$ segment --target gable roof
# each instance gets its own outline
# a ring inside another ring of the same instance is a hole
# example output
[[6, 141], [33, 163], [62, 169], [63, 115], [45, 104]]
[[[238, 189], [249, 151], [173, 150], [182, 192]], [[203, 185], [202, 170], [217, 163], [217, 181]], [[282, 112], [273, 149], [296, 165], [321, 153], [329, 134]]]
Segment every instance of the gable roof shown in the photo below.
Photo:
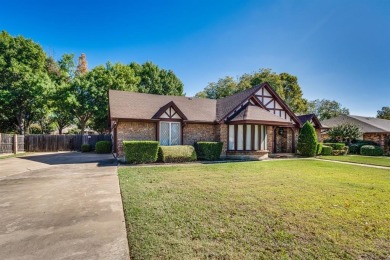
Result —
[[241, 111], [231, 117], [228, 121], [231, 122], [236, 122], [245, 121], [249, 122], [254, 121], [261, 121], [265, 123], [283, 125], [292, 125], [292, 123], [288, 120], [282, 118], [273, 114], [266, 110], [258, 106], [253, 105], [249, 104], [249, 105], [245, 106]]
[[315, 114], [305, 114], [307, 115], [303, 115], [297, 116], [299, 120], [300, 120], [302, 125], [306, 123], [307, 121], [311, 121], [314, 122], [317, 127], [321, 128], [323, 127], [321, 123]]
[[326, 126], [331, 128], [340, 125], [340, 124], [349, 123], [357, 125], [363, 133], [390, 133], [390, 120], [374, 118], [375, 117], [368, 117], [349, 115], [340, 115], [340, 116], [325, 120], [324, 119], [321, 123]]
[[143, 120], [148, 119], [152, 119], [161, 108], [167, 106], [168, 103], [173, 102], [178, 109], [184, 114], [187, 119], [191, 121], [208, 122], [214, 122], [216, 117], [216, 100], [200, 98], [190, 98], [182, 96], [169, 96], [149, 94], [124, 91], [109, 90], [110, 118], [115, 119], [139, 119]]

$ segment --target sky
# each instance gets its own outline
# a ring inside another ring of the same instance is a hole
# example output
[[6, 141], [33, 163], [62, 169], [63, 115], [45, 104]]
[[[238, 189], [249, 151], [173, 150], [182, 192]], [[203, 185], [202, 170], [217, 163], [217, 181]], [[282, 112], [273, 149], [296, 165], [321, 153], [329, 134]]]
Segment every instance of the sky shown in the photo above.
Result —
[[0, 30], [5, 30], [12, 35], [22, 35], [40, 44], [48, 54], [58, 59], [65, 53], [86, 54], [90, 69], [108, 61], [125, 63], [150, 61], [165, 69], [171, 69], [183, 82], [186, 95], [193, 96], [208, 84], [226, 76], [238, 77], [244, 73], [250, 73], [266, 67], [277, 73], [286, 72], [296, 76], [306, 99], [329, 99], [338, 101], [355, 115], [374, 116], [381, 107], [390, 105], [390, 1], [364, 0], [294, 0], [254, 1], [234, 0], [214, 1], [210, 0], [154, 1], [81, 1], [20, 1], [3, 1], [0, 6]]

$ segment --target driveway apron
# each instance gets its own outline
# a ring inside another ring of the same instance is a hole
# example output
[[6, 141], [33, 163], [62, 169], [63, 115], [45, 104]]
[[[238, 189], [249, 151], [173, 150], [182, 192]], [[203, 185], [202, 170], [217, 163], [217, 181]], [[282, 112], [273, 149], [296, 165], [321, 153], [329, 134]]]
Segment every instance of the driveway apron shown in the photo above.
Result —
[[111, 155], [86, 154], [71, 152], [67, 153], [36, 154], [25, 157], [0, 159], [0, 259], [129, 259], [128, 246], [122, 205], [118, 180], [116, 163]]

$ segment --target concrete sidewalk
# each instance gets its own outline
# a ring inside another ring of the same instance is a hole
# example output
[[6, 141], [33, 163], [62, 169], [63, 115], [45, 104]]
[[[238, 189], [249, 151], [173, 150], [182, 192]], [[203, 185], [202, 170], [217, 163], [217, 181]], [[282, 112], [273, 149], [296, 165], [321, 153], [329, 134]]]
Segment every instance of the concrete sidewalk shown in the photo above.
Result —
[[5, 159], [0, 160], [0, 259], [129, 259], [128, 245], [117, 173], [116, 163], [111, 155], [105, 155], [74, 153], [35, 154], [31, 156]]

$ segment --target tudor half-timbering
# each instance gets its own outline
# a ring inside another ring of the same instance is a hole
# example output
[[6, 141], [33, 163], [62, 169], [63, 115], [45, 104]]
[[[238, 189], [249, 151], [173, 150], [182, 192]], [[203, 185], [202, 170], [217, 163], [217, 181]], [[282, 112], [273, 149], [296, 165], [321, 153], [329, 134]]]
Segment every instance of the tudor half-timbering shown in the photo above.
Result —
[[[260, 85], [228, 97], [218, 100], [185, 97], [179, 96], [165, 96], [121, 91], [109, 90], [109, 106], [111, 126], [113, 135], [115, 153], [120, 157], [123, 156], [122, 141], [127, 140], [157, 140], [162, 145], [192, 145], [198, 141], [220, 141], [224, 143], [222, 156], [237, 157], [264, 158], [270, 153], [290, 153], [295, 152], [299, 130], [309, 115], [304, 118], [298, 118], [270, 86], [267, 82]], [[322, 127], [314, 115], [309, 120], [318, 128]]]

